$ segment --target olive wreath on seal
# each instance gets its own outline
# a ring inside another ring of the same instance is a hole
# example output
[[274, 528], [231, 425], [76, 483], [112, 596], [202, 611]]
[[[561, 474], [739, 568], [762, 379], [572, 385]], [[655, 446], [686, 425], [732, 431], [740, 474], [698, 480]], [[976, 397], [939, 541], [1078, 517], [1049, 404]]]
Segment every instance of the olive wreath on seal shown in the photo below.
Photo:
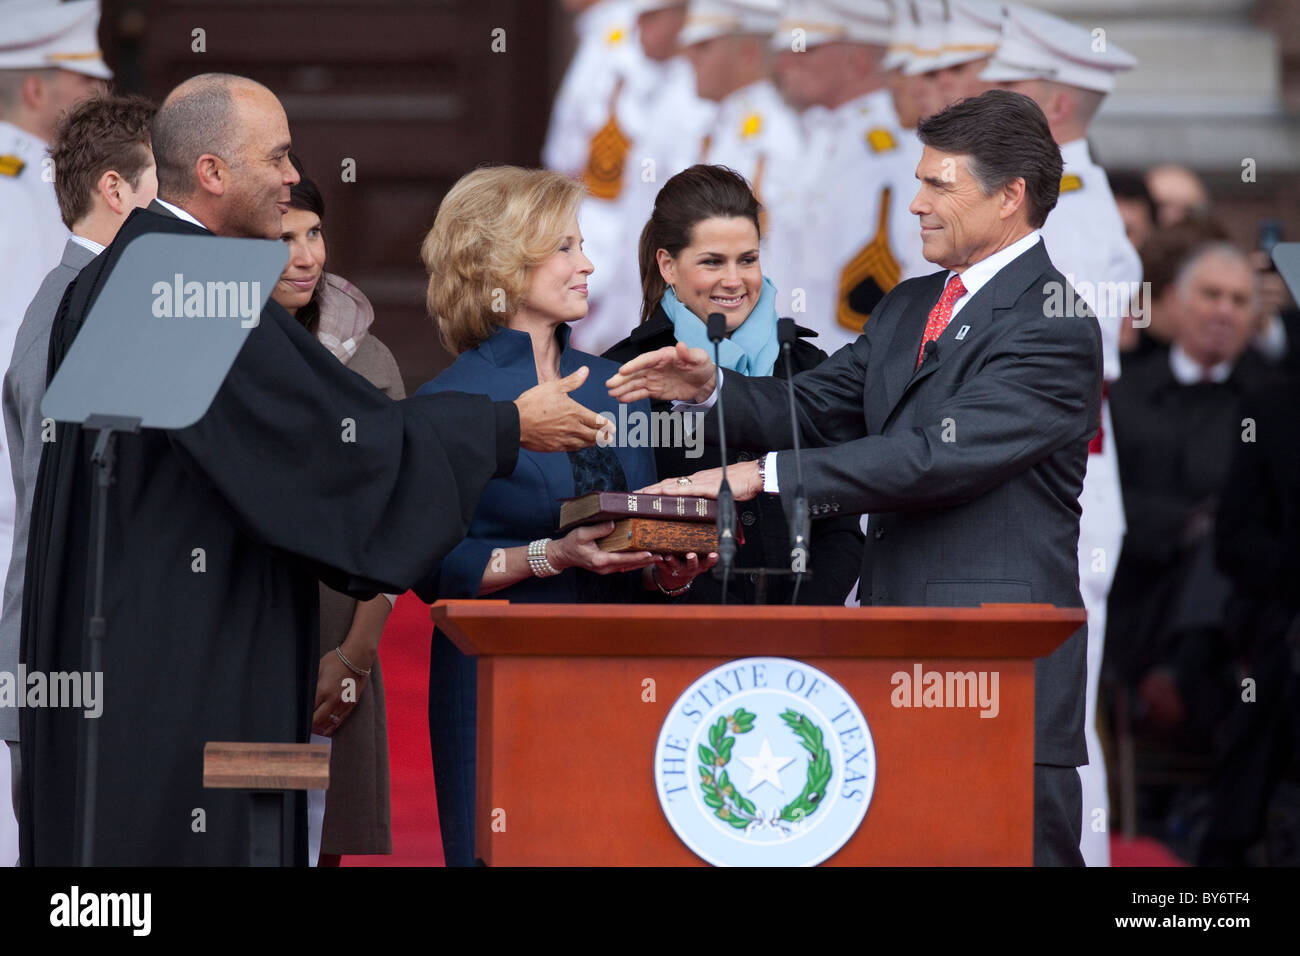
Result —
[[725, 768], [730, 761], [735, 739], [727, 733], [742, 734], [752, 731], [756, 715], [740, 707], [732, 715], [720, 717], [708, 732], [710, 746], [699, 745], [701, 784], [705, 804], [714, 810], [714, 815], [736, 829], [743, 830], [755, 826], [783, 827], [782, 823], [797, 823], [808, 818], [821, 804], [832, 773], [829, 754], [824, 744], [821, 729], [804, 715], [791, 709], [784, 711], [780, 717], [810, 754], [804, 789], [797, 797], [769, 818], [765, 818], [755, 804], [736, 789]]

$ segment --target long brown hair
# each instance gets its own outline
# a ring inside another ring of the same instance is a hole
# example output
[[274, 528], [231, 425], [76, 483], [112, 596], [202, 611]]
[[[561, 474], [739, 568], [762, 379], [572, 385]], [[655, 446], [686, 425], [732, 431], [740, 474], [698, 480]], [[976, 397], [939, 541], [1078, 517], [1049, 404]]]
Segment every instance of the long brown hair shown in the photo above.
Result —
[[653, 211], [641, 234], [638, 255], [643, 296], [640, 322], [645, 323], [654, 312], [667, 288], [657, 263], [657, 251], [663, 248], [674, 258], [691, 243], [693, 230], [696, 224], [710, 218], [745, 218], [752, 221], [761, 238], [760, 215], [761, 207], [744, 177], [726, 166], [697, 164], [677, 173], [666, 182], [657, 195]]

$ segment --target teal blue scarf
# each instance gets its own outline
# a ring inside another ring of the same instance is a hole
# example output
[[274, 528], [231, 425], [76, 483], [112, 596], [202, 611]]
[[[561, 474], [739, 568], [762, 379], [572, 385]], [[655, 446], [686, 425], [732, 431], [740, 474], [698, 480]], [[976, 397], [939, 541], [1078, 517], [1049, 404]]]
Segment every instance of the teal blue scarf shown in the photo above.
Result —
[[[723, 367], [748, 376], [767, 376], [771, 374], [780, 351], [777, 336], [776, 287], [764, 276], [760, 298], [744, 322], [720, 344], [720, 362]], [[705, 349], [711, 359], [714, 354], [714, 346], [708, 339], [706, 322], [689, 310], [676, 296], [670, 287], [664, 294], [660, 304], [673, 324], [675, 338], [688, 346]]]

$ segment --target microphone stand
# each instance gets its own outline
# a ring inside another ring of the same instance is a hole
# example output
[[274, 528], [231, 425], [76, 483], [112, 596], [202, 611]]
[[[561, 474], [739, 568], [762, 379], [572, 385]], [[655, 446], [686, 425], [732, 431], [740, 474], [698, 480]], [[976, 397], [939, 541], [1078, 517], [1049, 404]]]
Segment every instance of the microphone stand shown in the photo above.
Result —
[[803, 482], [797, 411], [793, 384], [792, 347], [797, 335], [794, 320], [790, 318], [783, 318], [778, 321], [778, 339], [784, 356], [787, 375], [787, 389], [790, 407], [796, 480], [791, 527], [792, 546], [791, 551], [791, 570], [795, 577], [790, 604], [795, 605], [809, 562], [809, 510]]
[[[734, 496], [727, 479], [727, 453], [722, 392], [719, 387], [717, 396], [719, 438], [721, 461], [721, 479], [717, 497], [719, 547], [718, 551], [722, 583], [721, 604], [727, 604], [729, 580], [737, 549], [735, 538], [735, 513]], [[726, 335], [725, 318], [721, 313], [710, 313], [707, 325], [709, 339], [714, 344], [715, 356], [715, 374], [720, 365], [720, 343]]]
[[[796, 480], [795, 521], [796, 539], [790, 568], [738, 568], [734, 566], [737, 553], [735, 499], [727, 478], [728, 454], [725, 433], [722, 392], [719, 388], [717, 401], [719, 446], [721, 461], [721, 478], [717, 499], [718, 512], [719, 560], [713, 572], [715, 578], [720, 578], [722, 585], [721, 604], [727, 604], [729, 580], [732, 573], [750, 573], [756, 576], [756, 604], [765, 604], [768, 581], [771, 576], [796, 575], [794, 596], [797, 600], [799, 582], [812, 574], [806, 570], [808, 550], [808, 508], [803, 489], [797, 435], [795, 439], [797, 476]], [[708, 335], [715, 348], [715, 366], [720, 367], [720, 342], [726, 337], [725, 318], [721, 313], [711, 313], [708, 320]], [[791, 343], [795, 336], [793, 319], [780, 320], [788, 323]], [[786, 343], [787, 372], [790, 368], [789, 343]], [[804, 515], [801, 522], [796, 518], [800, 514]], [[790, 394], [793, 408], [793, 390]]]

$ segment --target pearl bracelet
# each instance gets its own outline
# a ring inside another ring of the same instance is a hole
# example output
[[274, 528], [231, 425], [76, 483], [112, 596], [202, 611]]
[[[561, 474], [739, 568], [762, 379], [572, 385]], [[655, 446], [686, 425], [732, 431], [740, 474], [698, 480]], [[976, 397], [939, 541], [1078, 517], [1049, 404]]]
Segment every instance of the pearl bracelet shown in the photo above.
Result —
[[552, 538], [536, 539], [528, 544], [527, 561], [534, 577], [547, 577], [556, 575], [560, 573], [560, 569], [555, 568], [549, 561], [546, 548]]

